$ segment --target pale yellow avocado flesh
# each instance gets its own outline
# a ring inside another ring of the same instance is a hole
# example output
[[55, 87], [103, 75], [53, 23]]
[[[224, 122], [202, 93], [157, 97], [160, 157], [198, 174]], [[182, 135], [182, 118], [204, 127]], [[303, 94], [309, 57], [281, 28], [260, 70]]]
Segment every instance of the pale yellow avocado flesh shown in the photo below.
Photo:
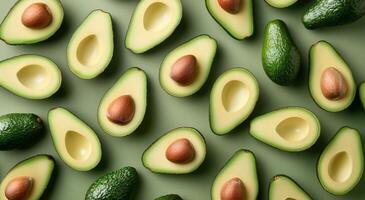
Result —
[[299, 0], [265, 0], [268, 4], [274, 7], [279, 8], [285, 8], [290, 6], [297, 2]]
[[274, 177], [273, 177], [270, 184], [269, 193], [269, 200], [311, 200], [312, 198], [294, 181], [290, 178], [284, 175], [278, 175]]

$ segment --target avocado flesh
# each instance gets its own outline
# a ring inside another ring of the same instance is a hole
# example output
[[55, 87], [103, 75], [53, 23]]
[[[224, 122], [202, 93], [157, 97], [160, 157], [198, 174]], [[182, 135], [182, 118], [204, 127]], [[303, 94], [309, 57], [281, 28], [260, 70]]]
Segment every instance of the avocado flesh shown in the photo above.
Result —
[[32, 157], [20, 162], [13, 167], [5, 176], [2, 180], [0, 187], [0, 199], [5, 200], [7, 199], [5, 195], [5, 190], [10, 181], [11, 181], [15, 178], [19, 177], [26, 176], [32, 177], [33, 181], [33, 185], [28, 197], [27, 196], [27, 200], [39, 200], [46, 189], [52, 177], [53, 172], [55, 163], [54, 159], [48, 155], [38, 155], [33, 157]]
[[255, 157], [253, 153], [247, 150], [241, 149], [234, 153], [234, 154], [220, 171], [216, 177], [213, 183], [211, 191], [211, 196], [212, 200], [221, 200], [220, 196], [221, 190], [225, 183], [233, 178], [239, 178], [243, 183], [245, 188], [246, 196], [245, 200], [256, 200], [258, 195], [259, 190], [259, 186], [256, 167], [256, 161]]
[[[350, 106], [354, 99], [356, 92], [356, 86], [351, 70], [344, 60], [331, 44], [325, 41], [319, 41], [310, 48], [309, 57], [310, 66], [309, 69], [309, 89], [312, 97], [317, 104], [323, 109], [330, 112], [338, 112], [343, 110]], [[339, 71], [343, 76], [347, 83], [348, 87], [346, 95], [344, 98], [337, 100], [330, 100], [326, 98], [323, 94], [320, 85], [322, 73], [329, 67], [333, 67]]]
[[[144, 166], [151, 171], [156, 173], [175, 174], [185, 174], [190, 173], [196, 170], [203, 162], [205, 158], [206, 154], [206, 145], [205, 141], [203, 137], [196, 129], [188, 127], [184, 127], [180, 128], [177, 128], [170, 131], [158, 139], [145, 150], [142, 157], [142, 161]], [[166, 149], [175, 141], [183, 138], [188, 139], [192, 145], [195, 151], [194, 159], [190, 163], [178, 164], [174, 163], [168, 160], [165, 155]]]
[[[128, 69], [119, 79], [106, 93], [102, 99], [99, 106], [98, 113], [98, 120], [99, 124], [104, 131], [109, 134], [116, 137], [121, 137], [129, 135], [133, 133], [139, 126], [142, 122], [146, 111], [147, 103], [147, 77], [144, 71], [138, 68], [134, 67]], [[132, 120], [127, 124], [118, 124], [111, 121], [107, 118], [107, 111], [110, 104], [117, 98], [124, 95], [129, 95], [133, 98], [135, 106], [135, 112]]]
[[351, 23], [361, 18], [365, 13], [365, 0], [317, 0], [308, 9], [303, 16], [302, 21], [306, 28], [310, 29], [314, 29], [324, 27], [341, 25]]
[[271, 112], [257, 117], [251, 121], [250, 130], [250, 134], [257, 139], [267, 144], [277, 148], [281, 150], [292, 152], [296, 152], [305, 150], [309, 148], [315, 144], [320, 135], [320, 124], [318, 118], [310, 111], [304, 108], [296, 107], [288, 107]]
[[58, 91], [61, 85], [62, 80], [61, 73], [56, 64], [50, 60], [48, 58], [36, 55], [21, 55], [4, 60], [0, 62], [0, 86], [17, 95], [29, 99], [43, 99], [47, 98], [51, 96]]
[[207, 9], [211, 15], [224, 30], [234, 38], [238, 40], [242, 40], [252, 35], [254, 31], [253, 12], [253, 4], [252, 0], [247, 0], [241, 1], [241, 8], [239, 12], [235, 14], [231, 14], [224, 10], [219, 4], [217, 0], [205, 0], [205, 2]]
[[323, 188], [330, 193], [336, 195], [344, 195], [351, 191], [358, 183], [362, 177], [364, 168], [364, 157], [363, 150], [362, 141], [360, 133], [356, 130], [348, 127], [344, 127], [338, 131], [338, 132], [328, 144], [321, 154], [317, 164], [317, 175], [320, 182]]
[[[3, 21], [0, 25], [0, 39], [1, 39], [8, 44], [13, 45], [28, 44], [32, 44], [40, 42], [46, 40], [54, 34], [60, 27], [63, 21], [64, 13], [62, 5], [59, 0], [18, 0], [8, 13]], [[22, 24], [21, 19], [23, 13], [25, 9], [34, 3], [43, 3], [47, 5], [52, 15], [52, 21], [47, 27], [40, 29], [32, 29], [27, 27]]]
[[[217, 48], [217, 43], [214, 39], [207, 35], [200, 35], [186, 42], [178, 47], [168, 54], [162, 63], [160, 69], [160, 83], [162, 88], [168, 93], [173, 96], [178, 97], [184, 97], [189, 96], [197, 92], [203, 85], [206, 81], [209, 75], [212, 64], [213, 63]], [[170, 73], [173, 66], [176, 60], [186, 55], [193, 55], [197, 60], [198, 73], [193, 83], [189, 85], [185, 86], [179, 84], [170, 77]]]
[[178, 195], [174, 194], [170, 194], [168, 195], [162, 196], [158, 198], [154, 199], [157, 200], [184, 200]]
[[210, 127], [215, 134], [221, 135], [226, 134], [232, 130], [248, 118], [254, 109], [259, 96], [259, 87], [256, 79], [252, 73], [243, 68], [233, 68], [223, 73], [214, 83], [210, 96]]
[[290, 6], [296, 3], [299, 0], [264, 0], [271, 6], [277, 8], [285, 8]]
[[298, 75], [300, 68], [301, 63], [301, 59], [299, 51], [291, 37], [286, 25], [283, 21], [279, 20], [273, 20], [266, 25], [264, 33], [264, 39], [262, 51], [262, 62], [264, 70], [268, 77], [274, 82], [280, 85], [286, 86], [292, 84], [296, 79]]
[[100, 142], [95, 132], [86, 124], [70, 112], [63, 108], [58, 108], [50, 110], [48, 114], [48, 120], [52, 138], [54, 146], [61, 159], [69, 166], [74, 169], [80, 171], [87, 171], [93, 169], [100, 162], [102, 153], [101, 146]]
[[112, 58], [114, 49], [113, 32], [111, 15], [101, 10], [93, 10], [88, 16], [82, 23], [75, 32], [72, 37], [68, 45], [67, 51], [67, 55], [68, 63], [70, 70], [77, 76], [84, 79], [89, 79], [93, 78], [97, 76], [104, 71], [109, 64]]
[[151, 49], [161, 43], [169, 37], [175, 30], [180, 23], [182, 18], [182, 6], [180, 0], [141, 0], [138, 4], [131, 18], [128, 29], [125, 41], [126, 48], [130, 49], [133, 53], [143, 53]]
[[290, 199], [297, 200], [312, 200], [312, 199], [295, 181], [289, 177], [284, 175], [278, 175], [274, 177], [273, 177], [270, 183], [269, 190], [269, 200], [292, 200]]
[[359, 92], [360, 100], [365, 111], [365, 82], [364, 82], [362, 83], [361, 84], [359, 88]]

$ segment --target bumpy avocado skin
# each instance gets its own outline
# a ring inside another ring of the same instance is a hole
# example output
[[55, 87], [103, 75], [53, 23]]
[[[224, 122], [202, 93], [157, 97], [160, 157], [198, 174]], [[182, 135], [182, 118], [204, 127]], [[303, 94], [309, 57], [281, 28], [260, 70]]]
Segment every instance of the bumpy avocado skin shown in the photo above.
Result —
[[136, 169], [132, 167], [125, 167], [107, 174], [101, 177], [94, 182], [89, 188], [86, 194], [85, 200], [130, 200], [134, 196], [134, 192], [138, 182], [138, 175]]
[[37, 141], [41, 134], [44, 127], [41, 118], [34, 114], [28, 113], [13, 113], [11, 114], [4, 115], [0, 117], [0, 150], [10, 150], [24, 147], [29, 146]]
[[290, 85], [297, 77], [300, 67], [301, 63], [301, 59], [299, 51], [292, 39], [284, 22], [278, 19], [270, 22], [266, 25], [264, 33], [264, 39], [262, 51], [262, 62], [265, 72], [270, 79], [274, 82], [280, 85]]
[[303, 23], [307, 29], [314, 29], [322, 27], [334, 26], [338, 25], [347, 24], [355, 21], [362, 17], [365, 13], [365, 0], [318, 0], [313, 3], [305, 13], [302, 19]]
[[155, 199], [156, 200], [183, 200], [179, 195], [173, 194], [168, 194], [170, 195], [166, 195]]

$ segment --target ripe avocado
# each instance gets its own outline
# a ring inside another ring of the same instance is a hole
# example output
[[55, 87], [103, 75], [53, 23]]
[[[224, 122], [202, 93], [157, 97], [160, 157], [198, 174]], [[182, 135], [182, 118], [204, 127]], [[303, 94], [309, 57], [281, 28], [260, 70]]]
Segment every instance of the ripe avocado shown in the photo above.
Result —
[[134, 195], [138, 182], [138, 175], [136, 169], [132, 167], [125, 167], [118, 170], [109, 173], [99, 178], [91, 185], [87, 191], [85, 199], [86, 200], [131, 200]]
[[143, 53], [153, 48], [161, 43], [169, 37], [175, 30], [180, 23], [182, 18], [182, 6], [180, 0], [161, 0], [157, 1], [153, 0], [140, 0], [131, 18], [128, 29], [125, 41], [126, 48], [130, 49], [133, 53]]
[[76, 170], [83, 171], [87, 171], [92, 169], [97, 166], [101, 159], [102, 151], [100, 142], [95, 132], [86, 124], [70, 112], [63, 108], [55, 108], [49, 111], [48, 116], [48, 120], [52, 138], [54, 146], [56, 150], [60, 157], [67, 165]]
[[42, 0], [42, 3], [46, 4], [48, 11], [52, 15], [52, 19], [50, 23], [47, 27], [34, 29], [23, 25], [21, 19], [24, 12], [28, 7], [34, 3], [34, 0], [18, 0], [8, 13], [5, 18], [0, 25], [0, 39], [1, 39], [8, 44], [13, 45], [28, 44], [32, 44], [40, 42], [46, 40], [52, 36], [60, 27], [63, 21], [64, 13], [62, 5], [59, 0]]
[[179, 195], [175, 194], [171, 194], [163, 196], [162, 196], [158, 198], [154, 199], [157, 200], [183, 200]]
[[267, 144], [277, 148], [281, 150], [292, 152], [296, 152], [305, 150], [309, 148], [315, 144], [320, 135], [320, 124], [318, 119], [315, 114], [308, 110], [304, 108], [298, 107], [288, 107], [271, 112], [255, 118], [251, 121], [250, 130], [250, 134], [257, 139]]
[[36, 142], [39, 138], [44, 128], [43, 122], [42, 122], [41, 118], [34, 114], [26, 113], [13, 113], [11, 114], [4, 115], [0, 117], [0, 150], [10, 150], [23, 147], [28, 146]]
[[286, 199], [284, 200], [289, 200], [293, 199], [293, 200], [297, 199], [304, 200], [312, 200], [312, 199], [309, 194], [306, 193], [294, 180], [289, 177], [285, 175], [276, 175], [271, 179], [269, 189], [269, 200], [281, 200]]
[[264, 39], [262, 51], [262, 62], [265, 72], [270, 79], [274, 82], [280, 85], [284, 86], [293, 83], [296, 79], [300, 69], [301, 63], [301, 59], [299, 51], [291, 37], [289, 32], [284, 22], [280, 20], [273, 20], [266, 25], [264, 33]]
[[277, 8], [285, 8], [290, 6], [296, 3], [299, 0], [265, 0], [267, 4], [268, 3], [271, 6]]
[[[68, 63], [70, 70], [77, 76], [84, 79], [89, 79], [93, 78], [97, 76], [104, 71], [109, 64], [112, 58], [114, 49], [112, 19], [110, 14], [101, 10], [95, 10], [90, 13], [78, 28], [73, 35], [68, 45], [67, 51], [67, 55]], [[96, 23], [99, 26], [95, 26]]]
[[0, 86], [19, 96], [30, 99], [43, 99], [47, 98], [51, 96], [58, 91], [61, 85], [62, 80], [61, 73], [56, 64], [47, 58], [37, 55], [21, 55], [4, 60], [0, 62]]

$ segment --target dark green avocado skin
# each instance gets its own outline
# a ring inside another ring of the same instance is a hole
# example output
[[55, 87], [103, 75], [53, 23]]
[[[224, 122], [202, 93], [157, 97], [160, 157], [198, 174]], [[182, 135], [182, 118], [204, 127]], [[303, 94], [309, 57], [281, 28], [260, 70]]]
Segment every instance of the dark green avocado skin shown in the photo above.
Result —
[[130, 200], [133, 196], [138, 180], [138, 175], [136, 169], [132, 167], [125, 167], [107, 174], [101, 177], [94, 182], [89, 188], [86, 194], [85, 200]]
[[166, 195], [155, 199], [156, 200], [183, 200], [179, 195], [173, 194], [168, 194], [170, 195]]
[[34, 114], [28, 113], [13, 113], [11, 114], [4, 115], [0, 117], [0, 150], [10, 150], [24, 147], [29, 146], [38, 140], [40, 136], [44, 127], [41, 118]]
[[280, 85], [290, 85], [297, 77], [300, 67], [301, 63], [301, 59], [299, 51], [292, 39], [284, 22], [278, 19], [270, 22], [266, 25], [264, 33], [264, 38], [262, 52], [262, 62], [264, 70], [268, 77], [274, 82]]
[[362, 17], [365, 13], [365, 0], [316, 0], [305, 13], [302, 19], [303, 23], [307, 29], [314, 29], [322, 27], [334, 26], [338, 25], [347, 24], [355, 21]]

